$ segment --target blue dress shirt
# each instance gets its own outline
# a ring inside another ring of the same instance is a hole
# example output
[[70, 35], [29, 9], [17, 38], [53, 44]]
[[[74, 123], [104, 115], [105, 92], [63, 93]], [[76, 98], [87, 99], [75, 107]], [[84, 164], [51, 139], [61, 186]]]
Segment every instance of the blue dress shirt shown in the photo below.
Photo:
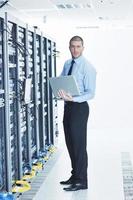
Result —
[[[79, 88], [80, 94], [79, 96], [74, 96], [73, 99], [74, 102], [82, 102], [87, 101], [93, 98], [95, 94], [96, 82], [96, 71], [92, 64], [90, 64], [86, 58], [82, 56], [78, 57], [79, 58], [74, 59], [75, 62], [73, 66], [72, 74], [75, 78], [77, 82]], [[67, 75], [70, 68], [71, 63], [72, 59], [70, 59], [65, 62], [61, 76], [65, 76]]]

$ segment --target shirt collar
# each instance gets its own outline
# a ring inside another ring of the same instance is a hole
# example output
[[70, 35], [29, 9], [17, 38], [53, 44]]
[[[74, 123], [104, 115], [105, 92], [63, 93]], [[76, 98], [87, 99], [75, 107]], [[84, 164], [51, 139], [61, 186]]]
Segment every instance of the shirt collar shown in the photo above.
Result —
[[75, 63], [79, 63], [81, 60], [83, 56], [82, 55], [77, 58], [73, 59], [75, 62]]

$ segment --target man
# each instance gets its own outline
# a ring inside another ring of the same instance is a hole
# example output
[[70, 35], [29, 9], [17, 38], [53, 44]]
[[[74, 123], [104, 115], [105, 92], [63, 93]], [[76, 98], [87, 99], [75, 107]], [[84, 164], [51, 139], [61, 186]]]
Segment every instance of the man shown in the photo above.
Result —
[[87, 143], [87, 122], [89, 114], [89, 106], [87, 101], [93, 98], [95, 93], [96, 77], [96, 72], [93, 66], [88, 62], [86, 58], [84, 58], [82, 54], [84, 49], [84, 45], [83, 40], [80, 36], [75, 36], [70, 39], [69, 45], [69, 49], [71, 53], [72, 59], [68, 60], [65, 62], [63, 70], [61, 74], [62, 76], [71, 75], [75, 76], [81, 95], [72, 97], [71, 95], [60, 89], [58, 94], [60, 98], [61, 98], [65, 101], [63, 122], [65, 137], [66, 145], [70, 156], [72, 168], [71, 174], [72, 173], [71, 177], [66, 181], [61, 181], [60, 184], [65, 185], [69, 185], [69, 187], [63, 189], [66, 191], [76, 191], [82, 189], [88, 189], [87, 176], [87, 164], [88, 166], [87, 157], [87, 153], [86, 149]]

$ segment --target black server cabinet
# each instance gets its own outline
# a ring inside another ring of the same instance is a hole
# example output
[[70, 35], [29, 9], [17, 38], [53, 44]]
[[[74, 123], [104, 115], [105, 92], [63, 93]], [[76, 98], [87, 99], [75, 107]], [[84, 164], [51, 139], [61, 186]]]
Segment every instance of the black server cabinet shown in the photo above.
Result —
[[[57, 101], [54, 97], [52, 93], [52, 90], [50, 93], [50, 99], [52, 99], [50, 106], [50, 114], [52, 119], [51, 122], [50, 126], [51, 128], [51, 139], [52, 143], [56, 145], [59, 132], [58, 129], [58, 108]], [[56, 54], [57, 56], [56, 52], [57, 54], [56, 49], [56, 43], [52, 41], [51, 44], [51, 52], [52, 50], [51, 55], [52, 55], [51, 60], [52, 64], [51, 62], [50, 73], [51, 78], [52, 76], [56, 76]]]
[[56, 44], [50, 39], [44, 36], [40, 31], [35, 28], [32, 28], [22, 22], [21, 22], [6, 14], [0, 18], [0, 191], [12, 191], [12, 187], [15, 181], [23, 179], [26, 169], [32, 169], [34, 162], [39, 160], [40, 157], [46, 155], [50, 146], [55, 144], [55, 136], [57, 135], [58, 131], [57, 101], [53, 97], [48, 78], [56, 75]]
[[40, 145], [40, 150], [41, 152], [45, 152], [46, 148], [46, 134], [48, 129], [47, 128], [46, 121], [47, 113], [46, 109], [47, 105], [47, 97], [46, 76], [46, 39], [41, 33], [40, 42], [40, 66], [41, 64], [40, 73], [40, 97], [39, 114], [39, 123]]
[[28, 162], [27, 149], [27, 134], [26, 113], [26, 105], [24, 101], [24, 91], [26, 76], [26, 58], [28, 54], [28, 52], [26, 48], [26, 25], [16, 25], [16, 41], [18, 44], [17, 53], [17, 57], [16, 61], [17, 65], [17, 73], [16, 77], [17, 83], [17, 109], [18, 127], [18, 136], [17, 140], [18, 148], [17, 150], [18, 154], [18, 179], [21, 179], [23, 175], [24, 172], [23, 171], [24, 167], [26, 166]]
[[18, 123], [17, 112], [18, 114], [17, 105], [17, 95], [18, 97], [17, 88], [17, 52], [16, 33], [16, 24], [13, 23], [8, 20], [8, 18], [7, 17], [5, 21], [7, 28], [7, 32], [6, 30], [7, 38], [7, 43], [8, 45], [6, 51], [7, 49], [7, 70], [8, 68], [7, 81], [8, 91], [7, 95], [9, 95], [7, 104], [8, 102], [8, 108], [9, 108], [8, 112], [9, 116], [8, 130], [9, 144], [10, 157], [11, 161], [11, 165], [9, 166], [11, 171], [10, 178], [11, 179], [9, 183], [12, 184], [10, 183], [18, 179], [18, 168], [19, 170], [18, 164], [19, 166], [18, 157], [18, 152], [17, 154], [18, 146]]
[[27, 28], [26, 37], [26, 46], [29, 53], [27, 57], [26, 58], [26, 79], [31, 79], [31, 98], [29, 102], [26, 102], [27, 105], [26, 106], [27, 124], [27, 133], [28, 151], [28, 162], [30, 165], [31, 167], [32, 163], [32, 157], [33, 155], [36, 151], [36, 139], [35, 126], [34, 126], [36, 121], [35, 116], [35, 112], [34, 95], [34, 76], [34, 70], [33, 72], [34, 66], [34, 33], [32, 31], [28, 30], [28, 26]]
[[34, 67], [33, 71], [34, 77], [34, 102], [35, 108], [34, 106], [35, 120], [35, 124], [36, 140], [36, 151], [34, 155], [34, 158], [38, 158], [39, 156], [40, 148], [39, 131], [40, 131], [39, 128], [39, 120], [41, 101], [41, 81], [40, 77], [41, 69], [41, 53], [40, 49], [41, 43], [41, 32], [39, 36], [39, 34], [37, 34], [37, 31], [35, 27], [34, 29]]
[[18, 168], [17, 163], [18, 165], [17, 144], [17, 129], [16, 104], [17, 106], [16, 97], [17, 93], [16, 82], [16, 47], [14, 44], [14, 35], [15, 24], [8, 22], [7, 15], [6, 16], [4, 21], [3, 38], [3, 42], [4, 40], [3, 47], [3, 57], [4, 77], [4, 86], [5, 94], [4, 92], [5, 102], [5, 120], [4, 129], [5, 149], [5, 155], [6, 159], [5, 161], [6, 179], [6, 189], [7, 191], [11, 191], [12, 184], [12, 180], [14, 180], [18, 178]]
[[[50, 143], [54, 144], [56, 143], [56, 139], [58, 136], [58, 120], [57, 101], [54, 97], [52, 93], [51, 87], [47, 83], [47, 100], [48, 104], [47, 108], [48, 116], [47, 118], [48, 122], [47, 126], [48, 128], [48, 132], [47, 139], [48, 137], [48, 142], [52, 142]], [[48, 76], [47, 81], [49, 77], [57, 76], [56, 75], [56, 45], [53, 41], [48, 39], [47, 42], [47, 78]]]
[[4, 21], [1, 17], [0, 19], [0, 190], [4, 190], [6, 187], [6, 179], [5, 162], [5, 158], [6, 160], [5, 153], [5, 140], [4, 136], [5, 126], [5, 100], [4, 93], [5, 95], [4, 84], [4, 73], [3, 52], [3, 33], [4, 25]]

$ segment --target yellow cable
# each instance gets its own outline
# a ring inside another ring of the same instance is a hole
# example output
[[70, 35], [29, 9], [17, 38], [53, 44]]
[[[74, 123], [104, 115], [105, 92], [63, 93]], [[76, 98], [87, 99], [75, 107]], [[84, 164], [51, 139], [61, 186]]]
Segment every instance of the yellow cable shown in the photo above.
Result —
[[39, 162], [35, 164], [34, 163], [32, 169], [35, 170], [42, 170], [43, 166], [44, 165], [40, 162]]
[[47, 156], [45, 156], [44, 159], [46, 161], [48, 161], [49, 157]]
[[52, 154], [53, 153], [56, 151], [56, 147], [54, 146], [50, 146], [49, 150]]
[[17, 192], [22, 193], [27, 191], [31, 189], [31, 186], [30, 185], [27, 181], [19, 180], [15, 182], [16, 185], [12, 188], [12, 192], [15, 193]]
[[23, 176], [23, 180], [32, 179], [34, 176], [35, 178], [36, 172], [37, 171], [33, 170], [28, 174], [26, 174]]

